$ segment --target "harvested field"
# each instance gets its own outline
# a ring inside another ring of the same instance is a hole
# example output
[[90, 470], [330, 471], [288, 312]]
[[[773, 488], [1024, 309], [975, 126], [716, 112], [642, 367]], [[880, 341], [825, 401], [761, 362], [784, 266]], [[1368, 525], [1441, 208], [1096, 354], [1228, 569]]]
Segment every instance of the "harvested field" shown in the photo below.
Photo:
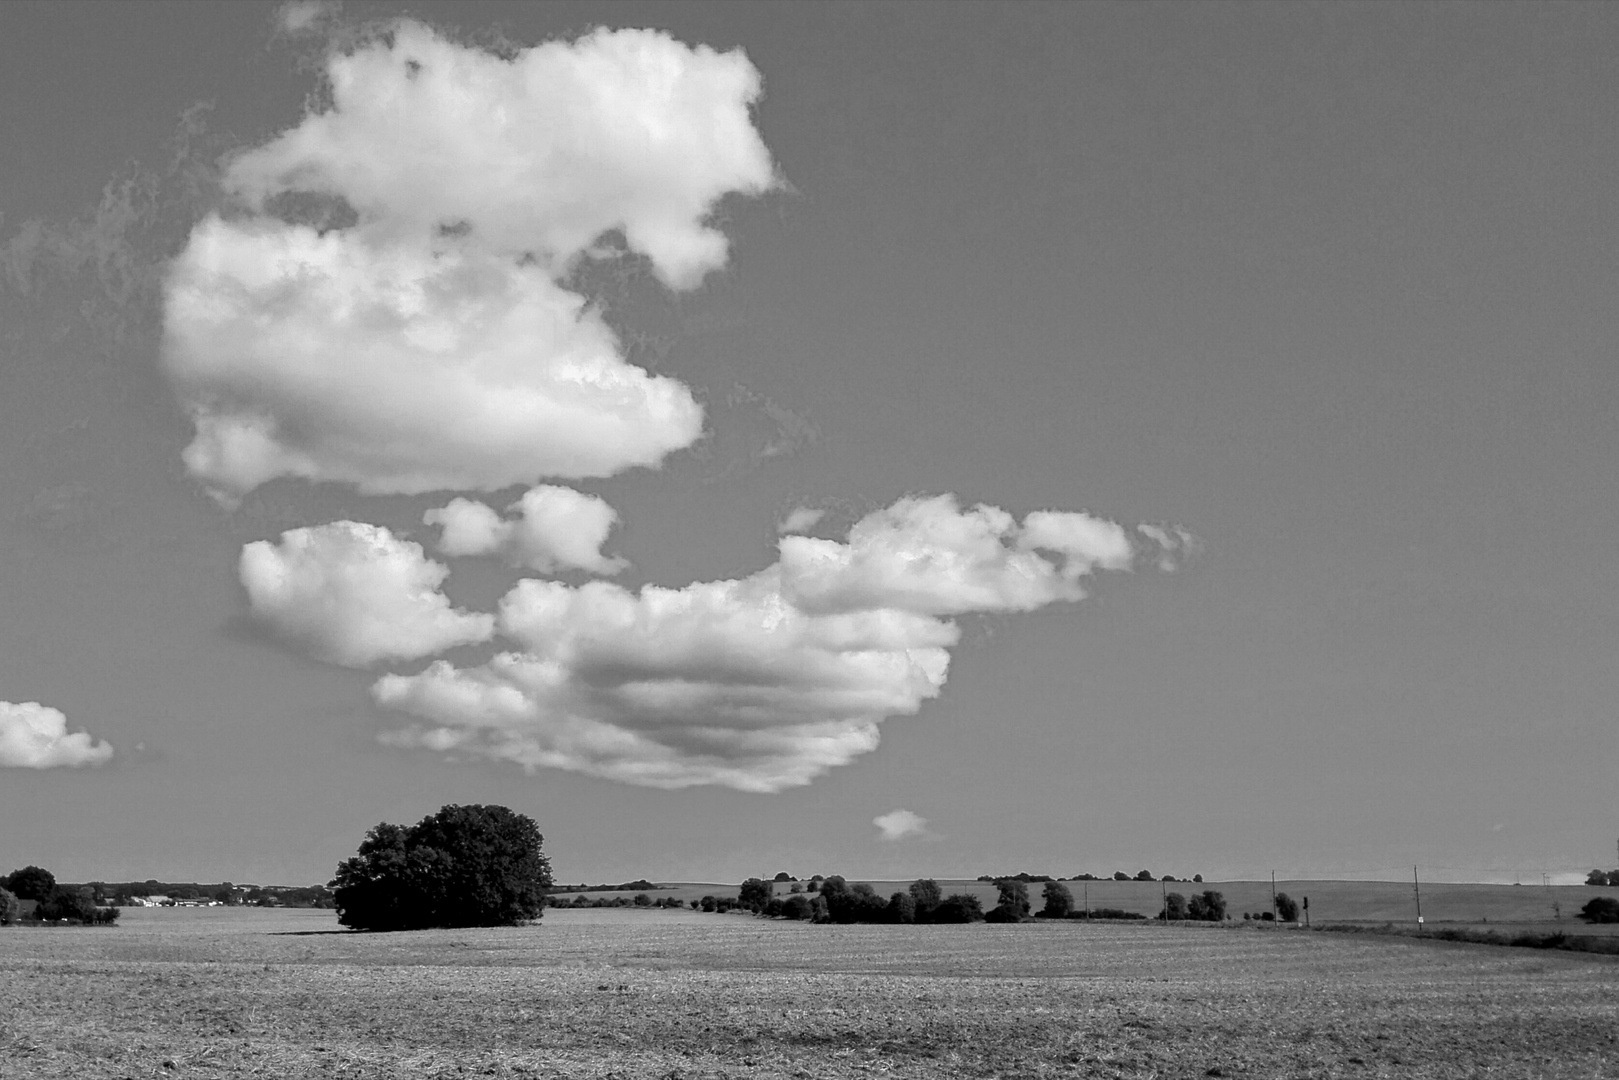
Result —
[[552, 911], [534, 928], [367, 935], [339, 932], [329, 911], [131, 910], [118, 928], [0, 930], [0, 1077], [677, 1077], [1202, 1077], [1599, 1077], [1619, 1075], [1619, 962], [1609, 958], [1275, 928], [1065, 924], [828, 927], [682, 912]]

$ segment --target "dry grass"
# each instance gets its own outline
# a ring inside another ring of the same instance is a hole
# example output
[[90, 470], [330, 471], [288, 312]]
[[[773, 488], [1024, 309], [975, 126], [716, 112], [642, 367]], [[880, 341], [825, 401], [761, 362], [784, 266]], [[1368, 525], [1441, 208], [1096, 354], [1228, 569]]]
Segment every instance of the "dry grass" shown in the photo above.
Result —
[[0, 1077], [762, 1077], [949, 1076], [1250, 1077], [1597, 1077], [1619, 1075], [1619, 963], [1607, 959], [1355, 935], [1153, 926], [811, 927], [735, 916], [631, 911], [551, 912], [537, 928], [386, 935], [337, 934], [330, 912], [131, 911], [117, 929], [0, 931]]

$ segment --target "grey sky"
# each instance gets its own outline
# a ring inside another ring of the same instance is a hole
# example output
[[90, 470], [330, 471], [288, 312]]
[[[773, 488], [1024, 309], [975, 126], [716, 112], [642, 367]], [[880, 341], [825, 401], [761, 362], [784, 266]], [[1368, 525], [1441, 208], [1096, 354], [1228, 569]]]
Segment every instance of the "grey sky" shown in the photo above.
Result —
[[[242, 545], [344, 519], [381, 524], [435, 551], [422, 515], [457, 493], [360, 496], [352, 486], [273, 479], [230, 511], [208, 497], [180, 460], [193, 429], [159, 370], [157, 280], [212, 198], [170, 167], [184, 110], [207, 101], [188, 153], [198, 163], [261, 144], [300, 121], [321, 45], [276, 35], [274, 6], [12, 5], [0, 9], [0, 242], [9, 241], [0, 343], [0, 701], [42, 703], [117, 751], [109, 764], [0, 771], [1, 866], [40, 862], [64, 876], [321, 880], [377, 820], [414, 820], [447, 802], [498, 801], [536, 817], [564, 880], [831, 872], [892, 877], [1014, 871], [1395, 876], [1415, 862], [1462, 880], [1576, 872], [1613, 862], [1619, 496], [1614, 264], [1618, 16], [1602, 5], [673, 5], [513, 7], [460, 4], [408, 12], [461, 40], [534, 43], [601, 25], [662, 28], [684, 43], [744, 49], [765, 87], [752, 116], [786, 186], [721, 203], [731, 259], [698, 290], [671, 295], [642, 272], [593, 282], [635, 363], [681, 381], [707, 409], [708, 437], [653, 468], [576, 482], [619, 515], [607, 552], [627, 559], [626, 588], [745, 577], [776, 560], [777, 525], [798, 507], [827, 510], [814, 534], [841, 540], [854, 522], [911, 494], [1181, 527], [1202, 547], [1174, 573], [1098, 574], [1088, 601], [965, 617], [940, 695], [881, 724], [881, 746], [776, 795], [701, 785], [672, 791], [377, 742], [406, 721], [369, 697], [379, 674], [321, 664], [251, 620], [236, 564]], [[490, 559], [451, 559], [446, 593], [461, 608], [489, 612], [521, 573]], [[923, 832], [886, 842], [872, 820], [902, 808], [927, 820]], [[154, 185], [150, 215], [139, 183], [87, 230], [108, 185], [133, 175]], [[403, 11], [354, 4], [349, 24]], [[499, 510], [523, 493], [518, 485], [484, 498]], [[99, 252], [102, 275], [63, 262]]]

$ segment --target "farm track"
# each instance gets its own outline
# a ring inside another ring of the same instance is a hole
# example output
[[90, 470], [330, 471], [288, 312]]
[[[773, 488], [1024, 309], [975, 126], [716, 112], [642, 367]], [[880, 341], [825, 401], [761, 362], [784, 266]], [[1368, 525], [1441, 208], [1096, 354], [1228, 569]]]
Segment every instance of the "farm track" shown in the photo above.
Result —
[[117, 929], [0, 931], [0, 1077], [525, 1077], [529, 1078], [892, 1077], [1619, 1077], [1619, 961], [1585, 956], [1300, 931], [1132, 926], [813, 927], [730, 916], [624, 911], [550, 912], [538, 928], [388, 935], [333, 934], [330, 912], [132, 911]]

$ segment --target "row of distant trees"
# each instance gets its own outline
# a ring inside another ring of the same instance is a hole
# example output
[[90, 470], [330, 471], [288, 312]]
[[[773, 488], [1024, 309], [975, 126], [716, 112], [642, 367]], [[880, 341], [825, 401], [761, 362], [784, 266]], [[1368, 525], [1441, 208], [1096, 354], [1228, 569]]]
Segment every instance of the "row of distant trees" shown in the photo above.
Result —
[[83, 925], [108, 924], [115, 923], [120, 913], [115, 907], [98, 907], [92, 890], [87, 886], [59, 885], [51, 872], [38, 866], [30, 865], [0, 878], [0, 925], [10, 925], [23, 921], [25, 917], [39, 921], [64, 921]]
[[1109, 877], [1103, 877], [1087, 873], [1080, 873], [1066, 879], [1042, 874], [1031, 874], [1024, 872], [1008, 875], [979, 875], [977, 881], [989, 883], [1005, 880], [1016, 880], [1027, 884], [1066, 880], [1083, 882], [1111, 880], [1121, 882], [1131, 881], [1148, 882], [1187, 882], [1202, 883], [1203, 879], [1201, 874], [1196, 874], [1189, 878], [1179, 878], [1172, 874], [1165, 874], [1160, 878], [1153, 875], [1150, 871], [1144, 869], [1132, 875], [1122, 871], [1116, 871]]
[[1619, 869], [1605, 871], [1598, 869], [1593, 869], [1587, 877], [1586, 884], [1592, 886], [1606, 886], [1619, 887]]

